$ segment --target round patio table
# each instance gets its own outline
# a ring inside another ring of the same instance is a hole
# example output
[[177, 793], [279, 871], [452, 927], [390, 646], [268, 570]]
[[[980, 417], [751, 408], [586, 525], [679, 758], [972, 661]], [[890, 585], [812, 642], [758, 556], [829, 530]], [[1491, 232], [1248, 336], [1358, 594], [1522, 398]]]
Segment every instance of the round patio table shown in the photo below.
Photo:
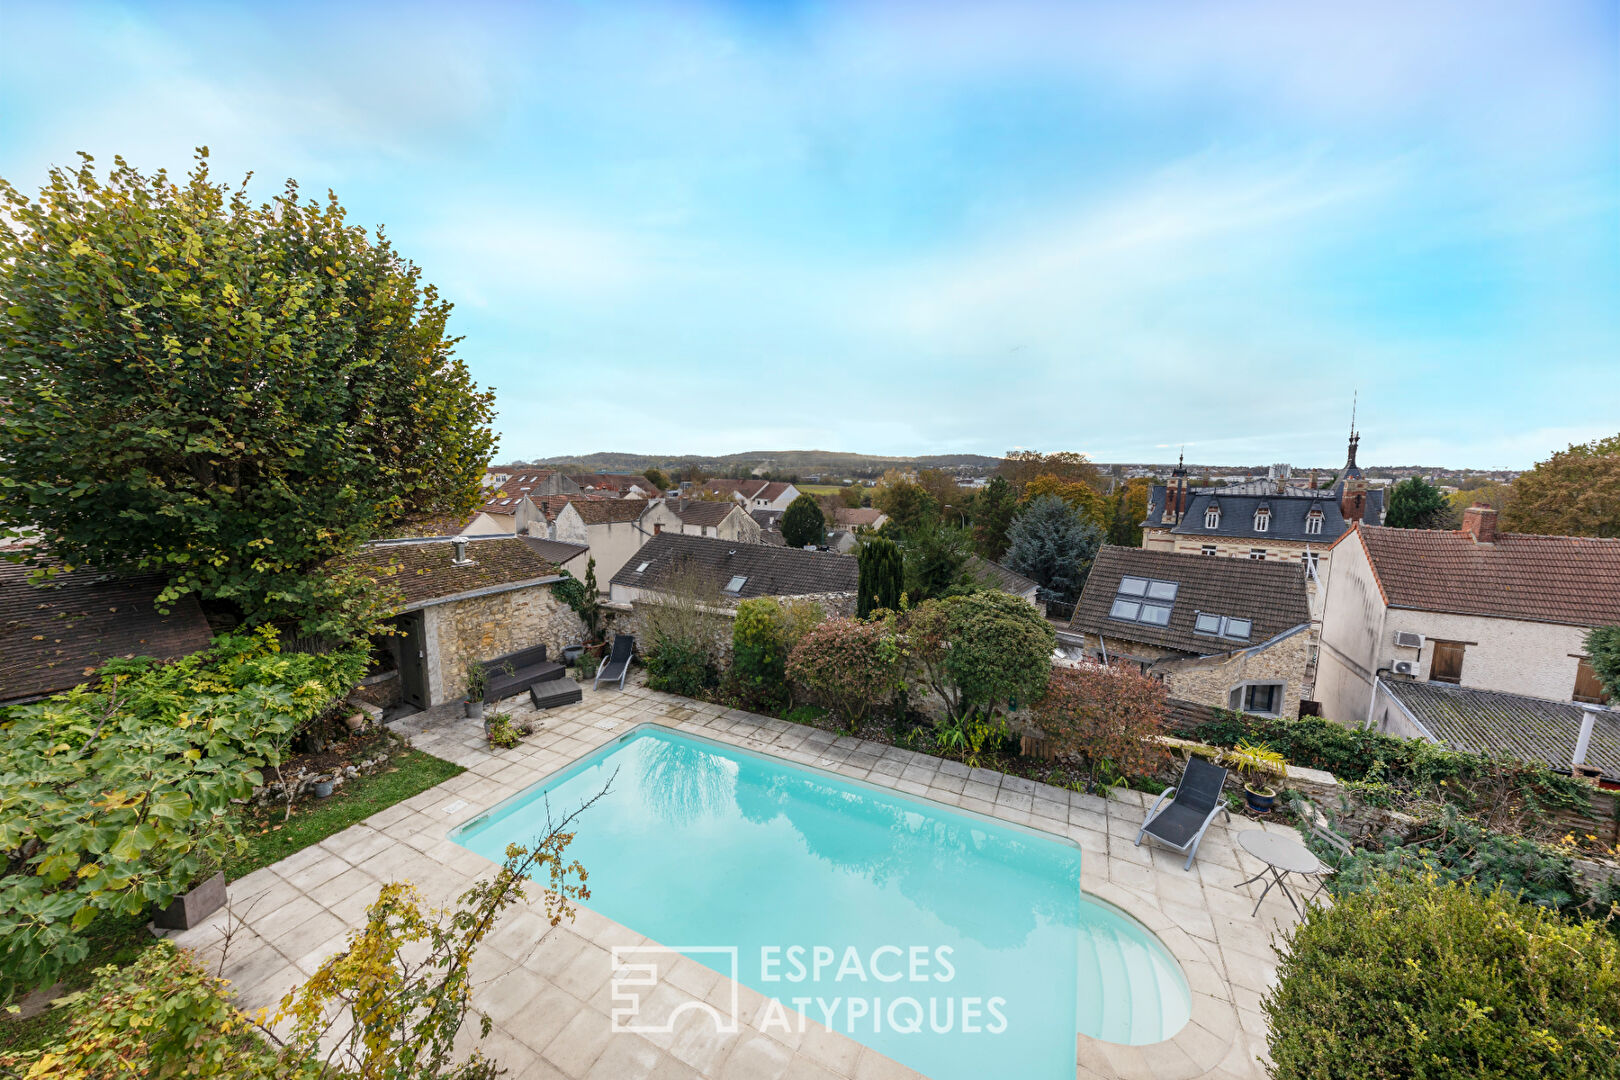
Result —
[[1250, 915], [1256, 914], [1266, 895], [1274, 885], [1278, 886], [1293, 906], [1297, 914], [1302, 914], [1300, 907], [1286, 881], [1287, 874], [1311, 875], [1320, 871], [1320, 861], [1304, 845], [1293, 839], [1259, 829], [1242, 831], [1238, 836], [1238, 843], [1248, 853], [1267, 865], [1260, 873], [1234, 887], [1240, 888], [1270, 874], [1271, 878]]

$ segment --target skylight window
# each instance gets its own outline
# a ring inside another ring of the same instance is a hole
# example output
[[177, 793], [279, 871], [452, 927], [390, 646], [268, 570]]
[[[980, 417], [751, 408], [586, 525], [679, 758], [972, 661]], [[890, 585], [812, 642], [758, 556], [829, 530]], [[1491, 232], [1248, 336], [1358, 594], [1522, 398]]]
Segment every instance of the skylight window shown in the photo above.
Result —
[[642, 561], [635, 569], [634, 573], [644, 573], [650, 565], [650, 561]]
[[1178, 583], [1130, 576], [1121, 578], [1110, 612], [1110, 618], [1138, 622], [1154, 626], [1164, 626], [1168, 623], [1178, 589]]
[[1195, 617], [1194, 632], [1198, 634], [1223, 637], [1238, 640], [1248, 640], [1252, 632], [1252, 620], [1222, 616], [1199, 612]]
[[747, 579], [746, 576], [740, 575], [733, 576], [725, 587], [725, 591], [733, 594], [740, 593]]

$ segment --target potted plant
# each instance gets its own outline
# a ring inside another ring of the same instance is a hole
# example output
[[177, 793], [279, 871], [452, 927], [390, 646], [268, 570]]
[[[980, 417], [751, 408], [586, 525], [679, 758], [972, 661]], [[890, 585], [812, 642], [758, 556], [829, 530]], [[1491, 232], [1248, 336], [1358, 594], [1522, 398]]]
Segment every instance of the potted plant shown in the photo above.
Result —
[[1245, 778], [1244, 795], [1248, 809], [1257, 814], [1269, 814], [1275, 807], [1277, 791], [1266, 782], [1286, 775], [1286, 760], [1282, 755], [1265, 744], [1241, 741], [1224, 755], [1224, 760]]
[[154, 926], [161, 929], [186, 930], [198, 925], [226, 904], [226, 879], [223, 869], [217, 869], [218, 864], [210, 860], [186, 892], [176, 897], [167, 906], [156, 911], [152, 920]]
[[466, 699], [464, 703], [465, 717], [471, 719], [483, 719], [484, 696], [488, 683], [487, 673], [484, 666], [481, 662], [474, 661], [467, 666], [467, 678]]

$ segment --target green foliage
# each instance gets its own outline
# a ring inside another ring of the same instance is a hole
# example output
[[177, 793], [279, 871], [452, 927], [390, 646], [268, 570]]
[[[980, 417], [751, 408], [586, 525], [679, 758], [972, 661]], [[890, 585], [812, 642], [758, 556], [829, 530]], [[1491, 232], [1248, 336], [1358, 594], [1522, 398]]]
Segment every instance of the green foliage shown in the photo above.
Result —
[[693, 698], [718, 685], [724, 635], [731, 632], [730, 620], [716, 613], [724, 603], [713, 583], [698, 569], [684, 564], [675, 567], [656, 603], [639, 605], [644, 640], [642, 654], [648, 673], [648, 687]]
[[949, 719], [960, 720], [977, 713], [990, 718], [1019, 702], [1034, 702], [1045, 693], [1051, 673], [1051, 655], [1056, 643], [1055, 632], [1038, 611], [1024, 600], [997, 590], [928, 601], [907, 613], [902, 624], [906, 647], [916, 677], [944, 699]]
[[[269, 1025], [287, 1031], [283, 1060], [317, 1063], [320, 1074], [417, 1080], [492, 1080], [503, 1071], [476, 1049], [470, 1056], [456, 1050], [457, 1036], [471, 1008], [471, 967], [476, 951], [505, 909], [526, 899], [524, 884], [543, 871], [548, 877], [538, 907], [552, 927], [574, 916], [576, 902], [589, 898], [584, 866], [566, 857], [574, 822], [605, 790], [556, 824], [548, 816], [546, 831], [527, 846], [509, 845], [501, 868], [460, 895], [453, 908], [423, 910], [417, 889], [407, 883], [386, 883], [367, 912], [365, 927], [350, 933], [346, 948], [325, 960], [305, 984], [286, 993]], [[480, 1037], [488, 1035], [493, 1021], [480, 1015]]]
[[1245, 778], [1248, 785], [1259, 791], [1268, 789], [1270, 781], [1286, 776], [1287, 760], [1283, 754], [1264, 744], [1245, 740], [1222, 756], [1222, 761], [1229, 765]]
[[862, 540], [857, 550], [858, 574], [857, 617], [865, 619], [875, 611], [899, 609], [901, 596], [904, 588], [904, 558], [899, 546], [889, 539], [879, 536], [868, 536]]
[[1591, 666], [1611, 703], [1620, 703], [1620, 626], [1594, 628], [1585, 636], [1584, 645]]
[[685, 641], [665, 640], [645, 656], [649, 688], [688, 697], [696, 697], [719, 684], [719, 668], [712, 653]]
[[1613, 1080], [1620, 1072], [1615, 1046], [1620, 1008], [1620, 944], [1594, 921], [1572, 921], [1514, 898], [1506, 889], [1483, 891], [1462, 883], [1413, 876], [1381, 878], [1375, 887], [1341, 898], [1330, 907], [1313, 906], [1303, 922], [1284, 932], [1278, 982], [1262, 1004], [1270, 1030], [1270, 1052], [1275, 1080], [1371, 1080], [1392, 1077], [1428, 1078]]
[[906, 596], [913, 602], [977, 591], [978, 585], [969, 572], [969, 560], [972, 553], [966, 530], [934, 522], [922, 525], [907, 535], [903, 548]]
[[534, 730], [530, 724], [514, 724], [510, 717], [502, 712], [486, 719], [486, 737], [490, 746], [499, 749], [512, 749], [521, 744], [523, 737]]
[[973, 714], [964, 718], [948, 717], [941, 719], [935, 726], [933, 733], [935, 749], [945, 756], [956, 758], [971, 768], [980, 768], [988, 744], [998, 743], [1011, 737], [1011, 731], [1004, 719]]
[[1420, 476], [1412, 476], [1392, 486], [1384, 523], [1387, 527], [1417, 529], [1453, 529], [1455, 514], [1444, 493]]
[[791, 601], [785, 604], [772, 597], [760, 597], [739, 602], [733, 626], [732, 676], [745, 703], [751, 707], [770, 709], [784, 704], [790, 695], [786, 673], [788, 656], [799, 642], [823, 618], [821, 608], [813, 602]]
[[465, 694], [467, 701], [481, 702], [488, 686], [488, 674], [486, 666], [482, 662], [474, 661], [468, 664], [466, 670], [466, 689]]
[[576, 677], [582, 680], [593, 679], [601, 663], [601, 658], [586, 652], [580, 656], [575, 665]]
[[249, 622], [299, 621], [302, 633], [338, 636], [371, 623], [382, 600], [357, 570], [320, 568], [404, 516], [471, 511], [492, 446], [493, 394], [476, 388], [445, 330], [451, 308], [385, 240], [348, 224], [337, 200], [301, 202], [295, 185], [262, 206], [210, 179], [204, 150], [190, 176], [177, 184], [162, 172], [147, 177], [120, 160], [103, 181], [85, 154], [79, 169], [55, 169], [37, 202], [0, 180], [0, 400], [7, 401], [0, 521], [39, 528], [41, 550], [73, 565], [166, 575], [165, 604], [188, 592], [236, 607]]
[[786, 547], [801, 548], [812, 545], [819, 546], [826, 542], [826, 525], [823, 511], [814, 496], [802, 493], [790, 503], [781, 520], [781, 531]]
[[973, 538], [975, 549], [979, 555], [994, 562], [1000, 562], [1008, 544], [1007, 534], [1018, 508], [1018, 496], [1004, 476], [996, 475], [990, 480], [975, 498], [973, 514]]
[[1010, 528], [1005, 565], [1040, 585], [1043, 598], [1072, 603], [1078, 596], [1101, 544], [1102, 534], [1083, 512], [1054, 495], [1041, 495], [1027, 503]]
[[661, 491], [667, 490], [671, 484], [669, 476], [661, 469], [655, 467], [646, 469], [642, 474], [650, 483]]
[[904, 687], [904, 656], [901, 642], [891, 626], [877, 621], [837, 618], [822, 622], [807, 633], [792, 650], [786, 669], [788, 677], [812, 702], [837, 714], [850, 731], [875, 707], [885, 707]]
[[253, 635], [221, 638], [207, 651], [163, 667], [148, 661], [113, 661], [88, 685], [36, 704], [13, 707], [0, 714], [0, 845], [12, 871], [0, 880], [0, 998], [52, 982], [63, 969], [81, 961], [90, 949], [81, 932], [100, 916], [130, 916], [167, 904], [242, 844], [233, 825], [232, 800], [247, 797], [262, 780], [261, 768], [279, 762], [293, 734], [353, 687], [365, 669], [364, 643], [321, 655], [279, 653], [273, 631]]
[[68, 1025], [56, 1044], [32, 1053], [0, 1056], [0, 1072], [26, 1080], [98, 1080], [105, 1077], [221, 1077], [229, 1080], [296, 1076], [300, 1072], [295, 1057], [284, 1062], [258, 1037], [252, 1023], [230, 1002], [226, 981], [208, 974], [192, 955], [167, 942], [158, 942], [127, 967], [109, 966], [97, 969], [93, 986], [70, 996], [57, 1007], [69, 1011]]
[[560, 571], [562, 579], [552, 584], [552, 594], [583, 619], [587, 617], [588, 599], [585, 585], [565, 569]]
[[872, 504], [883, 512], [889, 519], [884, 528], [893, 535], [908, 536], [923, 526], [940, 522], [940, 503], [915, 481], [885, 475], [884, 481], [872, 492]]
[[1551, 535], [1620, 537], [1620, 434], [1599, 440], [1569, 446], [1515, 479], [1502, 514], [1501, 528], [1505, 531]]
[[581, 606], [577, 611], [586, 625], [588, 639], [593, 642], [600, 640], [602, 631], [602, 610], [596, 574], [594, 557], [588, 557], [586, 574], [582, 587], [584, 595]]

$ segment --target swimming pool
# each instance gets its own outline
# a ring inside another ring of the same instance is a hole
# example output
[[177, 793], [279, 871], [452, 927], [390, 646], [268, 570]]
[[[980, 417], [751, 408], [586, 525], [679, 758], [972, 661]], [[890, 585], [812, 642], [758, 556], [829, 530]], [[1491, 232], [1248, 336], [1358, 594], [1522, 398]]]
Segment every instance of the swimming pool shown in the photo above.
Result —
[[498, 862], [508, 843], [531, 840], [545, 822], [545, 803], [565, 814], [614, 777], [611, 792], [582, 816], [569, 854], [589, 870], [590, 908], [659, 943], [736, 951], [691, 956], [740, 982], [937, 1080], [1014, 1076], [1038, 1080], [1073, 1080], [1077, 1032], [1118, 1043], [1152, 1043], [1175, 1034], [1189, 1018], [1190, 994], [1178, 965], [1154, 936], [1120, 911], [1084, 896], [1079, 887], [1081, 851], [1071, 843], [849, 779], [646, 724], [451, 833], [453, 841]]

